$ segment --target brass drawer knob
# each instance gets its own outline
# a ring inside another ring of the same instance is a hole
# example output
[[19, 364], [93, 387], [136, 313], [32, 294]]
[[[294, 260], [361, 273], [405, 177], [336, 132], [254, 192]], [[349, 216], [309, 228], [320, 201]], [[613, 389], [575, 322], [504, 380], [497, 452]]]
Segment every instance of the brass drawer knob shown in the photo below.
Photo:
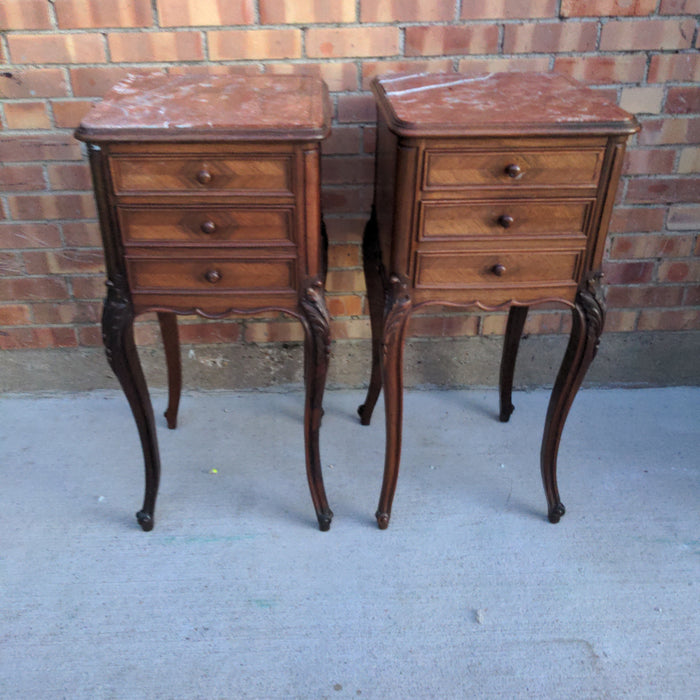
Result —
[[205, 272], [205, 278], [209, 283], [214, 284], [218, 283], [222, 279], [222, 275], [217, 269], [213, 269]]
[[205, 168], [204, 168], [197, 173], [196, 178], [199, 183], [204, 185], [209, 184], [212, 180], [212, 176], [210, 172]]
[[204, 222], [200, 225], [200, 230], [205, 234], [213, 234], [216, 230], [216, 225], [213, 221], [209, 220]]
[[513, 216], [508, 215], [500, 215], [497, 221], [500, 226], [507, 229], [507, 228], [511, 227], [514, 222]]
[[491, 270], [495, 275], [500, 277], [504, 275], [506, 271], [506, 267], [502, 264], [498, 263], [491, 268]]
[[508, 164], [505, 169], [505, 173], [510, 177], [514, 179], [519, 177], [522, 173], [520, 166], [516, 164]]

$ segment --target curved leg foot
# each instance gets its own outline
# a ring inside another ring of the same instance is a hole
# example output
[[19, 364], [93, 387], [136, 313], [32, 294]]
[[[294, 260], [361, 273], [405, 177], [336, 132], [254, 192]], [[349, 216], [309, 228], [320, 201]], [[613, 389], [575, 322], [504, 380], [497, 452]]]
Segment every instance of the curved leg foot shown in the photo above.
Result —
[[370, 383], [365, 401], [358, 409], [361, 425], [369, 425], [374, 408], [382, 388], [381, 364], [382, 360], [382, 338], [384, 326], [384, 303], [385, 295], [384, 272], [379, 244], [376, 213], [374, 207], [371, 216], [365, 228], [363, 239], [363, 263], [370, 317], [372, 341], [372, 362]]
[[500, 413], [499, 417], [501, 422], [507, 422], [514, 410], [512, 402], [512, 388], [517, 354], [522, 333], [528, 312], [528, 306], [511, 306], [509, 313], [505, 335], [501, 362], [499, 387], [500, 391]]
[[383, 337], [383, 376], [386, 428], [386, 442], [384, 476], [377, 512], [377, 521], [381, 530], [388, 527], [392, 504], [398, 477], [401, 449], [403, 397], [403, 358], [405, 334], [412, 305], [406, 282], [395, 275], [391, 275]]
[[546, 419], [541, 452], [541, 473], [548, 505], [548, 517], [550, 522], [557, 523], [566, 510], [560, 500], [557, 483], [557, 456], [560, 441], [566, 419], [576, 394], [597, 351], [605, 317], [605, 308], [600, 288], [596, 281], [590, 280], [585, 288], [579, 290], [572, 313], [573, 324], [568, 346], [551, 395]]
[[152, 406], [134, 342], [133, 333], [133, 309], [127, 295], [125, 281], [119, 278], [107, 282], [108, 291], [104, 306], [102, 320], [102, 330], [107, 359], [121, 385], [129, 403], [138, 429], [144, 458], [145, 474], [145, 491], [143, 507], [138, 516], [139, 522], [145, 531], [153, 528], [153, 518], [160, 477], [160, 462]]
[[168, 312], [158, 312], [157, 314], [164, 346], [167, 369], [169, 394], [168, 407], [164, 414], [169, 429], [175, 429], [177, 425], [177, 417], [182, 385], [182, 372], [178, 330], [176, 314]]
[[305, 349], [304, 353], [306, 394], [304, 424], [307, 478], [320, 529], [324, 531], [329, 530], [333, 514], [328, 505], [323, 481], [319, 443], [319, 431], [323, 412], [322, 405], [330, 351], [330, 318], [325, 304], [323, 282], [319, 279], [307, 281], [300, 299], [300, 306], [303, 313], [303, 324], [305, 332]]

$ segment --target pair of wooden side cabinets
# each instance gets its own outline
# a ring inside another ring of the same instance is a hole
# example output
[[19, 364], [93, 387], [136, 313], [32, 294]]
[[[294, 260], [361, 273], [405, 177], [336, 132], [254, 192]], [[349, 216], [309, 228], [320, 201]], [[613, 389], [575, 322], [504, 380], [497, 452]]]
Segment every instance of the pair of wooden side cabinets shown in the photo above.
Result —
[[[386, 75], [372, 82], [378, 109], [374, 206], [364, 234], [363, 255], [372, 331], [371, 379], [366, 400], [359, 410], [362, 424], [368, 424], [382, 386], [385, 392], [386, 444], [384, 476], [376, 518], [381, 529], [388, 526], [399, 467], [402, 417], [402, 356], [410, 313], [430, 305], [509, 312], [500, 374], [500, 420], [507, 421], [512, 411], [511, 394], [517, 350], [529, 306], [556, 302], [572, 310], [572, 328], [568, 347], [551, 396], [541, 449], [541, 470], [551, 523], [564, 513], [556, 482], [557, 451], [566, 416], [598, 345], [605, 314], [600, 282], [604, 246], [627, 138], [638, 130], [636, 119], [587, 88], [556, 74], [503, 73], [480, 76], [453, 74]], [[127, 397], [138, 428], [145, 461], [145, 499], [137, 518], [144, 531], [153, 529], [160, 466], [152, 406], [134, 342], [133, 321], [138, 314], [155, 310], [162, 330], [169, 382], [168, 427], [175, 428], [181, 387], [177, 314], [194, 314], [215, 320], [224, 316], [283, 312], [299, 320], [304, 330], [305, 398], [304, 427], [307, 478], [320, 529], [328, 531], [332, 517], [324, 489], [319, 448], [322, 402], [331, 342], [330, 321], [324, 298], [327, 242], [321, 212], [321, 142], [330, 132], [331, 106], [326, 86], [315, 78], [296, 76], [157, 75], [132, 76], [116, 86], [84, 119], [75, 136], [87, 143], [105, 251], [108, 282], [102, 324], [107, 357]]]

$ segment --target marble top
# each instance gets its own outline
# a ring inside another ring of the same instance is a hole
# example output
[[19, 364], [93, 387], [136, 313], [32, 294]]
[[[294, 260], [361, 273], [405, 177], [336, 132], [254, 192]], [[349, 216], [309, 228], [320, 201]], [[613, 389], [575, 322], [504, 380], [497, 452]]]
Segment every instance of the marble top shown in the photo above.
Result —
[[330, 106], [327, 88], [321, 80], [309, 76], [231, 75], [198, 73], [169, 75], [163, 72], [129, 75], [111, 89], [101, 102], [94, 106], [82, 121], [76, 132], [76, 138], [87, 141], [132, 140], [308, 140], [325, 138], [330, 129]]
[[639, 128], [634, 117], [596, 92], [569, 78], [553, 73], [508, 72], [474, 76], [454, 73], [425, 73], [386, 75], [374, 79], [372, 87], [393, 131], [403, 136], [452, 135], [494, 135], [585, 132], [590, 133], [634, 133]]

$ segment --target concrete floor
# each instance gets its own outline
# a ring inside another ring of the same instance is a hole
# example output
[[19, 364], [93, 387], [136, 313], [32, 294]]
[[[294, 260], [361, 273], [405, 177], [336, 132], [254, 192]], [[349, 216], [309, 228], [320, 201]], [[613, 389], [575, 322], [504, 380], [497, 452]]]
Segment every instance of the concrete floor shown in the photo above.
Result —
[[[538, 465], [539, 443], [548, 396], [545, 391], [515, 394], [516, 411], [508, 425], [496, 420], [497, 394], [492, 391], [407, 391], [402, 468], [389, 530], [378, 531], [373, 518], [381, 482], [383, 426], [381, 401], [372, 427], [360, 427], [355, 414], [361, 392], [328, 391], [321, 444], [328, 497], [336, 515], [329, 533], [318, 532], [304, 476], [300, 393], [195, 393], [184, 395], [179, 429], [169, 432], [159, 418], [163, 477], [153, 533], [142, 533], [133, 518], [142, 498], [142, 465], [136, 433], [125, 399], [118, 392], [0, 398], [2, 500], [0, 523], [0, 695], [3, 699], [198, 698], [397, 698], [700, 698], [700, 389], [582, 390], [571, 412], [560, 449], [559, 486], [568, 512], [557, 526], [547, 523]], [[159, 417], [166, 401], [161, 392], [153, 398]]]

